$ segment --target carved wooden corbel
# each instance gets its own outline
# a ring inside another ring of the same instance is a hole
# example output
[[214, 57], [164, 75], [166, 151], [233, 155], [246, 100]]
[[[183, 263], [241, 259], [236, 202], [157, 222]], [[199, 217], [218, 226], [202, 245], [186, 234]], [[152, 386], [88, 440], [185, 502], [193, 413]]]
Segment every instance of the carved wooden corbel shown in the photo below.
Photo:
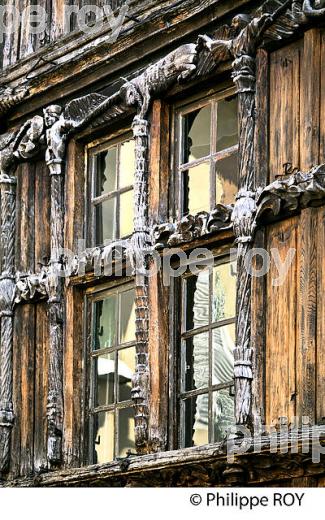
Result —
[[16, 89], [9, 87], [0, 87], [0, 118], [7, 114], [7, 112], [21, 101], [27, 94], [29, 90], [25, 87], [17, 88]]
[[0, 177], [1, 202], [0, 206], [1, 220], [1, 264], [0, 287], [0, 358], [1, 362], [0, 369], [0, 474], [8, 471], [10, 462], [10, 454], [11, 432], [14, 422], [13, 397], [13, 313], [15, 294], [15, 244], [16, 222], [16, 178], [3, 174]]
[[152, 239], [155, 249], [159, 250], [167, 247], [171, 247], [197, 239], [213, 232], [229, 229], [231, 226], [231, 217], [234, 206], [228, 205], [218, 204], [210, 213], [206, 212], [201, 212], [194, 216], [190, 215], [184, 216], [180, 222], [172, 223], [165, 223], [155, 226], [152, 232]]

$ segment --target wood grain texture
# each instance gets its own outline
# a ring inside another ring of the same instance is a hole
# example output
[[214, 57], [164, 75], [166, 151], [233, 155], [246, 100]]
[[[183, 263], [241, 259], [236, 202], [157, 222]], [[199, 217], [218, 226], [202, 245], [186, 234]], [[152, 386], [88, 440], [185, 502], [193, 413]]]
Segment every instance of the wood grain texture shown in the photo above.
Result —
[[302, 45], [302, 40], [289, 46], [271, 53], [270, 58], [270, 150], [269, 162], [270, 172], [270, 181], [272, 181], [279, 175], [283, 174], [283, 164], [290, 163], [295, 167], [300, 168], [300, 158], [299, 154], [300, 144], [300, 73]]
[[[283, 284], [278, 286], [273, 285], [279, 274], [273, 261], [267, 276], [266, 338], [266, 381], [265, 385], [267, 390], [266, 403], [266, 425], [279, 424], [279, 417], [287, 417], [289, 423], [296, 412], [296, 319], [297, 307], [296, 298], [297, 276], [295, 261], [291, 266]], [[272, 247], [277, 249], [282, 262], [284, 262], [290, 248], [297, 249], [297, 233], [298, 219], [294, 217], [269, 227], [267, 233], [267, 249], [269, 253]]]

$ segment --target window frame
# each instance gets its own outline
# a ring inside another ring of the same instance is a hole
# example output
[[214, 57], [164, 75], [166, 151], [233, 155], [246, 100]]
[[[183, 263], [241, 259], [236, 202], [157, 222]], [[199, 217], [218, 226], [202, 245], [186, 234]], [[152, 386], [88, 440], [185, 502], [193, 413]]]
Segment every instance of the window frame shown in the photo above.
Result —
[[[134, 139], [133, 132], [129, 129], [125, 128], [116, 135], [109, 136], [89, 144], [85, 147], [86, 160], [85, 161], [85, 175], [87, 183], [86, 220], [85, 225], [87, 232], [86, 240], [88, 247], [102, 247], [105, 243], [96, 244], [96, 206], [108, 200], [116, 199], [116, 207], [114, 225], [116, 232], [116, 237], [110, 240], [114, 241], [123, 240], [128, 238], [132, 235], [134, 231], [130, 234], [121, 238], [120, 235], [121, 216], [120, 205], [120, 199], [122, 194], [134, 191], [134, 184], [125, 186], [121, 188], [119, 186], [120, 174], [120, 146], [125, 142]], [[117, 188], [112, 191], [96, 197], [96, 165], [97, 161], [96, 157], [101, 153], [114, 147], [116, 145], [118, 149], [117, 160]]]
[[[236, 312], [234, 317], [216, 322], [210, 323], [210, 317], [208, 325], [191, 330], [184, 333], [183, 328], [184, 319], [186, 311], [184, 303], [186, 296], [183, 289], [184, 283], [184, 278], [190, 277], [192, 273], [186, 273], [180, 277], [174, 279], [170, 287], [170, 300], [169, 323], [174, 325], [170, 326], [169, 377], [169, 414], [168, 418], [169, 424], [168, 432], [169, 440], [169, 449], [175, 451], [192, 448], [183, 446], [184, 433], [181, 430], [181, 398], [186, 395], [187, 398], [210, 393], [227, 388], [232, 389], [232, 395], [234, 398], [234, 381], [230, 386], [230, 382], [214, 385], [210, 385], [211, 377], [210, 373], [212, 368], [210, 362], [211, 347], [209, 338], [209, 384], [207, 388], [202, 388], [185, 392], [181, 392], [182, 374], [182, 369], [181, 365], [182, 361], [183, 353], [182, 343], [186, 337], [193, 337], [200, 333], [207, 332], [203, 329], [214, 331], [223, 326], [234, 324], [236, 328]], [[214, 245], [209, 248], [214, 258], [214, 266], [234, 261], [236, 259], [230, 254], [231, 250], [234, 246], [233, 241], [227, 240], [225, 244]], [[211, 400], [209, 397], [209, 435], [210, 437], [211, 409]], [[210, 442], [209, 438], [209, 444], [219, 446], [220, 442]], [[211, 303], [211, 296], [209, 293], [209, 308]], [[235, 417], [235, 400], [234, 402], [234, 419]]]
[[[231, 147], [218, 152], [216, 151], [217, 133], [217, 122], [216, 103], [221, 100], [234, 98], [237, 97], [236, 88], [228, 82], [216, 90], [211, 90], [182, 100], [175, 103], [171, 106], [171, 142], [175, 144], [171, 147], [171, 163], [172, 185], [174, 189], [175, 196], [171, 203], [173, 210], [173, 215], [178, 221], [188, 213], [184, 213], [184, 205], [183, 172], [188, 171], [188, 168], [198, 166], [205, 163], [210, 162], [209, 171], [210, 195], [210, 212], [216, 205], [215, 198], [216, 188], [215, 167], [216, 163], [239, 152], [239, 139], [237, 144]], [[182, 116], [183, 116], [207, 105], [211, 103], [211, 122], [214, 118], [216, 125], [211, 124], [210, 133], [210, 138], [213, 148], [209, 155], [183, 164], [181, 159], [182, 151], [181, 143], [183, 139]]]
[[[136, 338], [132, 341], [120, 345], [117, 340], [115, 346], [97, 350], [93, 350], [93, 334], [95, 322], [94, 304], [99, 301], [105, 299], [106, 295], [114, 293], [119, 294], [135, 288], [134, 279], [129, 277], [123, 277], [103, 283], [94, 287], [89, 287], [85, 290], [84, 299], [85, 316], [84, 331], [84, 366], [85, 368], [83, 385], [84, 389], [83, 393], [85, 406], [84, 407], [84, 455], [85, 465], [89, 465], [94, 464], [94, 418], [97, 413], [113, 411], [114, 415], [114, 458], [110, 461], [104, 463], [113, 463], [117, 458], [116, 451], [118, 444], [118, 420], [116, 411], [127, 409], [134, 409], [134, 403], [132, 399], [121, 402], [117, 401], [116, 389], [117, 381], [116, 377], [118, 366], [116, 359], [116, 353], [127, 348], [136, 348]], [[93, 406], [95, 395], [95, 387], [96, 383], [94, 358], [111, 352], [115, 352], [114, 367], [115, 380], [114, 387], [114, 403], [97, 407]], [[116, 324], [120, 324], [120, 309], [117, 310]]]

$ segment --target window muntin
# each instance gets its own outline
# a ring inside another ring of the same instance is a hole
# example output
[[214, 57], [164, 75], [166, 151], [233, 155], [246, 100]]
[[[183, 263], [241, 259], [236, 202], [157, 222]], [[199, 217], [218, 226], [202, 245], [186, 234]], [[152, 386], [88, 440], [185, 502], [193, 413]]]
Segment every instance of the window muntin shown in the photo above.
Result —
[[176, 132], [177, 152], [176, 163], [178, 179], [179, 195], [178, 201], [181, 215], [195, 214], [201, 211], [211, 211], [217, 203], [230, 204], [234, 202], [238, 187], [237, 176], [238, 142], [237, 97], [223, 97], [218, 95], [178, 109], [176, 113]]
[[182, 448], [222, 441], [228, 427], [234, 423], [233, 372], [233, 350], [235, 346], [235, 320], [236, 282], [234, 262], [230, 262], [229, 257], [217, 260], [213, 268], [203, 270], [195, 274], [189, 273], [183, 276], [181, 289], [182, 297], [181, 335], [178, 352], [179, 380], [177, 399], [180, 425], [179, 432], [179, 447]]
[[112, 240], [129, 237], [133, 231], [133, 220], [134, 216], [133, 209], [134, 151], [134, 139], [130, 135], [92, 149], [90, 153], [90, 166], [92, 181], [92, 195], [91, 199], [92, 213], [92, 239], [93, 245], [103, 245], [106, 240]]
[[98, 464], [111, 461], [118, 457], [126, 456], [128, 451], [134, 449], [134, 407], [131, 399], [132, 377], [135, 371], [136, 350], [135, 345], [135, 321], [134, 286], [127, 284], [98, 294], [92, 298], [91, 305], [92, 313], [90, 363], [90, 444], [91, 462]]

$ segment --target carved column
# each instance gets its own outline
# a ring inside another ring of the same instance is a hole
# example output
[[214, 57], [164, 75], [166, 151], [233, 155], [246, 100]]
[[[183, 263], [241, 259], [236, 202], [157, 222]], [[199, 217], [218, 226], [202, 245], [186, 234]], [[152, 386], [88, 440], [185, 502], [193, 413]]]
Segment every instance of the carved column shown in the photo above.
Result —
[[0, 288], [0, 317], [1, 331], [0, 354], [0, 473], [8, 471], [10, 463], [10, 454], [11, 432], [14, 423], [13, 402], [13, 313], [15, 293], [15, 245], [16, 223], [16, 178], [2, 174], [0, 178], [1, 202], [1, 265]]
[[63, 160], [64, 146], [64, 136], [55, 130], [61, 130], [59, 121], [47, 133], [48, 148], [46, 154], [46, 159], [51, 179], [51, 256], [48, 274], [48, 310], [50, 334], [49, 355], [49, 383], [47, 403], [48, 433], [47, 455], [49, 464], [55, 467], [61, 463], [62, 453], [63, 418], [63, 315], [64, 311], [63, 292], [64, 279], [58, 275], [62, 269], [62, 260], [61, 256], [64, 243], [64, 164]]
[[252, 426], [251, 412], [252, 406], [252, 363], [253, 351], [251, 343], [251, 275], [247, 267], [247, 259], [252, 246], [254, 227], [255, 203], [255, 178], [254, 155], [255, 109], [255, 60], [247, 55], [241, 55], [233, 62], [233, 79], [237, 87], [239, 110], [239, 189], [232, 217], [236, 241], [238, 245], [237, 260], [237, 310], [236, 333], [236, 347], [234, 351], [235, 407], [236, 424]]
[[135, 142], [135, 158], [136, 164], [134, 190], [134, 233], [132, 237], [132, 251], [135, 264], [135, 288], [136, 294], [135, 299], [136, 311], [136, 369], [133, 380], [132, 398], [135, 404], [135, 440], [138, 453], [145, 453], [147, 449], [148, 435], [148, 398], [149, 380], [148, 357], [148, 337], [149, 323], [148, 300], [148, 277], [145, 271], [148, 267], [150, 238], [148, 219], [148, 155], [149, 123], [136, 115], [132, 126]]

